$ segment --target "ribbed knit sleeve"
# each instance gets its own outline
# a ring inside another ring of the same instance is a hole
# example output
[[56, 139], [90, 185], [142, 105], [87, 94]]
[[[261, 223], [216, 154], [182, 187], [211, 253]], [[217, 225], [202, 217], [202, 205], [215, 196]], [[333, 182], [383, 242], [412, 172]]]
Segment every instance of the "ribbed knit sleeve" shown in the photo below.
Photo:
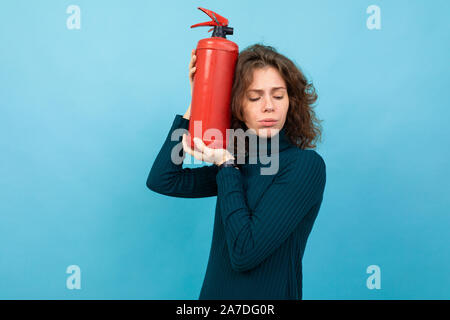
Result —
[[175, 141], [171, 140], [172, 132], [177, 129], [184, 129], [188, 130], [189, 124], [188, 120], [177, 114], [174, 120], [167, 136], [153, 164], [147, 179], [146, 185], [151, 190], [164, 195], [176, 197], [191, 198], [209, 197], [217, 195], [217, 190], [216, 175], [219, 168], [215, 165], [208, 165], [197, 168], [182, 168], [183, 162], [177, 164], [172, 161], [171, 152], [179, 152], [179, 156], [185, 157], [184, 151], [182, 145], [182, 134], [174, 136]]
[[218, 192], [218, 203], [220, 207], [231, 264], [234, 270], [242, 272], [254, 268], [275, 251], [288, 237], [311, 208], [322, 201], [326, 177], [326, 170], [325, 163], [321, 156], [313, 150], [301, 150], [288, 165], [275, 176], [273, 182], [267, 189], [254, 210], [250, 211], [246, 203], [245, 193], [242, 182], [241, 172], [231, 167], [221, 168], [216, 177]]

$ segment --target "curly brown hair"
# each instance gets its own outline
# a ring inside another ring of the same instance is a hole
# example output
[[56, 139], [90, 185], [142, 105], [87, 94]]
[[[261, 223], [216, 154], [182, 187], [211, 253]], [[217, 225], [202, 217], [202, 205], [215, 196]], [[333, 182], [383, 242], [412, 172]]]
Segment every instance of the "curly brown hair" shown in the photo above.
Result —
[[[276, 68], [286, 83], [289, 99], [289, 106], [284, 126], [286, 130], [286, 135], [293, 144], [303, 149], [317, 147], [314, 143], [317, 139], [321, 139], [321, 132], [322, 130], [320, 122], [324, 120], [317, 120], [313, 105], [317, 99], [317, 94], [313, 84], [308, 82], [305, 76], [297, 66], [289, 59], [283, 55], [277, 52], [275, 48], [258, 43], [246, 48], [240, 52], [237, 60], [232, 88], [231, 107], [231, 128], [235, 130], [240, 128], [244, 131], [248, 129], [244, 121], [243, 100], [247, 89], [251, 84], [253, 80], [253, 73], [254, 69], [269, 66]], [[246, 141], [246, 150], [248, 150], [248, 145]]]

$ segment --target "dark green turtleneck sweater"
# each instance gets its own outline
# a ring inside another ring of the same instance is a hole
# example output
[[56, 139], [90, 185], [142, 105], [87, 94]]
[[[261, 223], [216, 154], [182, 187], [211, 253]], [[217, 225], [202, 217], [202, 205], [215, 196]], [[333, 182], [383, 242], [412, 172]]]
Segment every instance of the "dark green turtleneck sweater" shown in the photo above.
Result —
[[[182, 153], [181, 136], [175, 141], [171, 141], [171, 133], [178, 128], [188, 129], [190, 121], [177, 114], [165, 141], [154, 162], [147, 180], [147, 187], [155, 192], [169, 196], [191, 198], [217, 196], [212, 242], [206, 272], [199, 299], [302, 299], [302, 260], [307, 240], [321, 206], [326, 180], [326, 166], [321, 156], [315, 150], [303, 150], [291, 143], [288, 139], [284, 128], [272, 138], [256, 139], [256, 149], [249, 148], [250, 152], [240, 170], [228, 166], [220, 170], [215, 164], [196, 168], [183, 168], [182, 164], [176, 164], [171, 161], [172, 148], [178, 146], [178, 151]], [[259, 156], [262, 149], [267, 158]]]

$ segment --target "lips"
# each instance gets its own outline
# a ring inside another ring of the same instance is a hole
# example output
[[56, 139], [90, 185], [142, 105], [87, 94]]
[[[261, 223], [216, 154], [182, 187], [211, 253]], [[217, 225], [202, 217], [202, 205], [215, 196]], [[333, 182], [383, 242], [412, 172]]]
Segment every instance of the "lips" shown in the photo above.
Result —
[[260, 122], [276, 122], [277, 120], [273, 118], [267, 118], [260, 120]]
[[269, 127], [275, 125], [277, 121], [272, 119], [267, 119], [259, 121], [260, 124], [264, 126]]

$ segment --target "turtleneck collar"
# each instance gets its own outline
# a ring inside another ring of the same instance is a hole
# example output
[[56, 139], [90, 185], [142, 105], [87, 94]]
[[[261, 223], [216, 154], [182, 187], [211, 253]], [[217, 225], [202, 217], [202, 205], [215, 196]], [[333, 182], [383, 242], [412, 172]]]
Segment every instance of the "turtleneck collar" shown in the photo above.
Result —
[[249, 145], [248, 152], [245, 157], [246, 159], [251, 158], [251, 159], [255, 158], [259, 159], [260, 157], [271, 156], [272, 154], [276, 154], [294, 146], [290, 141], [286, 133], [285, 127], [283, 127], [278, 133], [271, 137], [261, 137], [251, 131], [248, 132], [249, 141]]

